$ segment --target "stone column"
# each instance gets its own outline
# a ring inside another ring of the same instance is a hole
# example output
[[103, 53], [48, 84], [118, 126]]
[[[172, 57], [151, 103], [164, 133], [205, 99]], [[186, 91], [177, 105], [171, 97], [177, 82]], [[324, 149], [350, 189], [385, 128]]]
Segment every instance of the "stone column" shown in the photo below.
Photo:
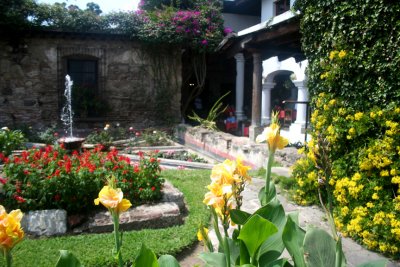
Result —
[[262, 113], [262, 117], [261, 121], [263, 125], [265, 125], [270, 124], [271, 120], [271, 92], [275, 85], [275, 83], [269, 82], [265, 82], [262, 86], [262, 110], [261, 108]]
[[[305, 79], [304, 81], [293, 81], [294, 85], [298, 88], [298, 94], [297, 101], [303, 101], [301, 102], [309, 101], [308, 90]], [[306, 104], [296, 104], [296, 108], [297, 112], [295, 124], [300, 124], [304, 127], [307, 118], [306, 117], [307, 108]]]
[[235, 55], [236, 63], [236, 104], [235, 108], [237, 120], [241, 121], [245, 119], [243, 108], [244, 85], [245, 60], [243, 54], [244, 53], [239, 53]]
[[252, 101], [252, 112], [251, 125], [249, 129], [249, 136], [250, 140], [255, 140], [258, 134], [260, 134], [262, 130], [261, 123], [261, 101], [262, 79], [262, 64], [261, 57], [260, 53], [256, 52], [253, 55], [253, 78]]

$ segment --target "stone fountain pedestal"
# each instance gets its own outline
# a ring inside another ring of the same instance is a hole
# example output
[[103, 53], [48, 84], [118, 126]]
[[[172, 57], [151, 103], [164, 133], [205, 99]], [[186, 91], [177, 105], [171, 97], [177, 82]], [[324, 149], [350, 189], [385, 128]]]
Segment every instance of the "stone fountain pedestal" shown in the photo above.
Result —
[[57, 140], [57, 142], [61, 145], [63, 145], [66, 150], [79, 150], [82, 146], [82, 144], [85, 140], [85, 138], [73, 137], [64, 137]]

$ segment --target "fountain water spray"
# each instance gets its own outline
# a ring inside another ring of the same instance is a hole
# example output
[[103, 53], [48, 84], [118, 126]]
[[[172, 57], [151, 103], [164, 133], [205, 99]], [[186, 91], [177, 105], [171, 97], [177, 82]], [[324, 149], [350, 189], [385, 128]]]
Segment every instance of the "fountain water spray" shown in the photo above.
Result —
[[66, 101], [61, 113], [61, 119], [66, 127], [66, 133], [71, 139], [73, 136], [73, 116], [74, 114], [72, 110], [72, 89], [73, 81], [71, 80], [69, 75], [66, 75], [65, 80], [65, 88], [64, 95], [66, 99]]
[[66, 75], [65, 80], [65, 89], [64, 94], [66, 101], [61, 113], [61, 119], [66, 128], [65, 132], [66, 132], [67, 137], [61, 138], [57, 141], [61, 144], [62, 143], [66, 149], [80, 149], [82, 142], [86, 139], [73, 136], [73, 116], [74, 114], [72, 108], [72, 91], [73, 81], [71, 80], [69, 75]]

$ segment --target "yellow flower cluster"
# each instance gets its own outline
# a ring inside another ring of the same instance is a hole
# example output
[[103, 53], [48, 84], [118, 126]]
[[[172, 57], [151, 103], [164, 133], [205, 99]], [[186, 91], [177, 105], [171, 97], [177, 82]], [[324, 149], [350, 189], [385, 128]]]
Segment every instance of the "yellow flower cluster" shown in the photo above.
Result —
[[11, 211], [10, 213], [7, 213], [4, 207], [0, 204], [0, 247], [3, 251], [7, 253], [18, 243], [23, 239], [24, 235], [20, 222], [23, 216], [22, 212], [19, 209]]
[[229, 210], [235, 207], [235, 200], [236, 188], [240, 187], [246, 183], [251, 182], [251, 177], [246, 173], [250, 168], [249, 166], [245, 166], [239, 157], [236, 161], [226, 160], [223, 163], [215, 165], [212, 170], [211, 177], [211, 184], [207, 186], [209, 192], [206, 193], [204, 198], [203, 203], [214, 208], [215, 212], [222, 218], [227, 218], [229, 215]]
[[329, 55], [329, 59], [332, 60], [337, 57], [341, 58], [340, 59], [346, 56], [346, 54], [347, 54], [345, 50], [338, 51], [334, 50], [335, 51], [331, 51]]
[[[332, 187], [336, 206], [335, 211], [335, 223], [344, 235], [360, 238], [364, 244], [370, 248], [395, 255], [400, 252], [400, 228], [396, 223], [400, 218], [400, 107], [394, 107], [389, 105], [383, 109], [374, 108], [370, 110], [356, 111], [346, 107], [340, 99], [329, 98], [329, 94], [320, 93], [314, 101], [314, 110], [311, 116], [311, 121], [313, 130], [312, 136], [315, 141], [320, 134], [330, 142], [330, 155], [332, 162], [332, 174], [328, 184]], [[294, 198], [297, 203], [308, 203], [317, 201], [317, 196], [314, 200], [309, 196], [315, 194], [318, 185], [308, 182], [319, 174], [315, 166], [315, 144], [310, 142], [304, 152], [306, 157], [298, 161], [293, 168], [293, 175], [297, 182], [294, 191]], [[330, 60], [336, 60], [333, 64], [339, 62], [339, 51], [332, 51]], [[324, 69], [329, 72], [335, 69]]]

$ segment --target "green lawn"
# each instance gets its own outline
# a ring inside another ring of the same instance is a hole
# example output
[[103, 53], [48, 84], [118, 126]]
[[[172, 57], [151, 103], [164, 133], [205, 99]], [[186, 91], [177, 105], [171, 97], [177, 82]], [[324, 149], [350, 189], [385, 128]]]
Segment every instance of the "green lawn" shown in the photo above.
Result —
[[[163, 177], [171, 182], [179, 189], [183, 192], [190, 211], [184, 225], [164, 229], [154, 230], [148, 230], [124, 232], [123, 239], [123, 248], [122, 253], [124, 261], [132, 261], [137, 254], [143, 242], [157, 254], [170, 254], [175, 255], [192, 244], [197, 240], [196, 233], [200, 223], [207, 224], [209, 221], [209, 212], [206, 207], [202, 202], [205, 193], [207, 189], [205, 188], [210, 182], [210, 170], [169, 170], [162, 173]], [[113, 266], [111, 256], [111, 251], [114, 245], [113, 236], [110, 232], [106, 234], [89, 234], [51, 238], [29, 239], [27, 238], [15, 247], [13, 251], [14, 263], [14, 267], [39, 267], [54, 266], [59, 256], [59, 250], [64, 249], [71, 251], [78, 257], [84, 266]], [[0, 267], [4, 263], [0, 261]]]

